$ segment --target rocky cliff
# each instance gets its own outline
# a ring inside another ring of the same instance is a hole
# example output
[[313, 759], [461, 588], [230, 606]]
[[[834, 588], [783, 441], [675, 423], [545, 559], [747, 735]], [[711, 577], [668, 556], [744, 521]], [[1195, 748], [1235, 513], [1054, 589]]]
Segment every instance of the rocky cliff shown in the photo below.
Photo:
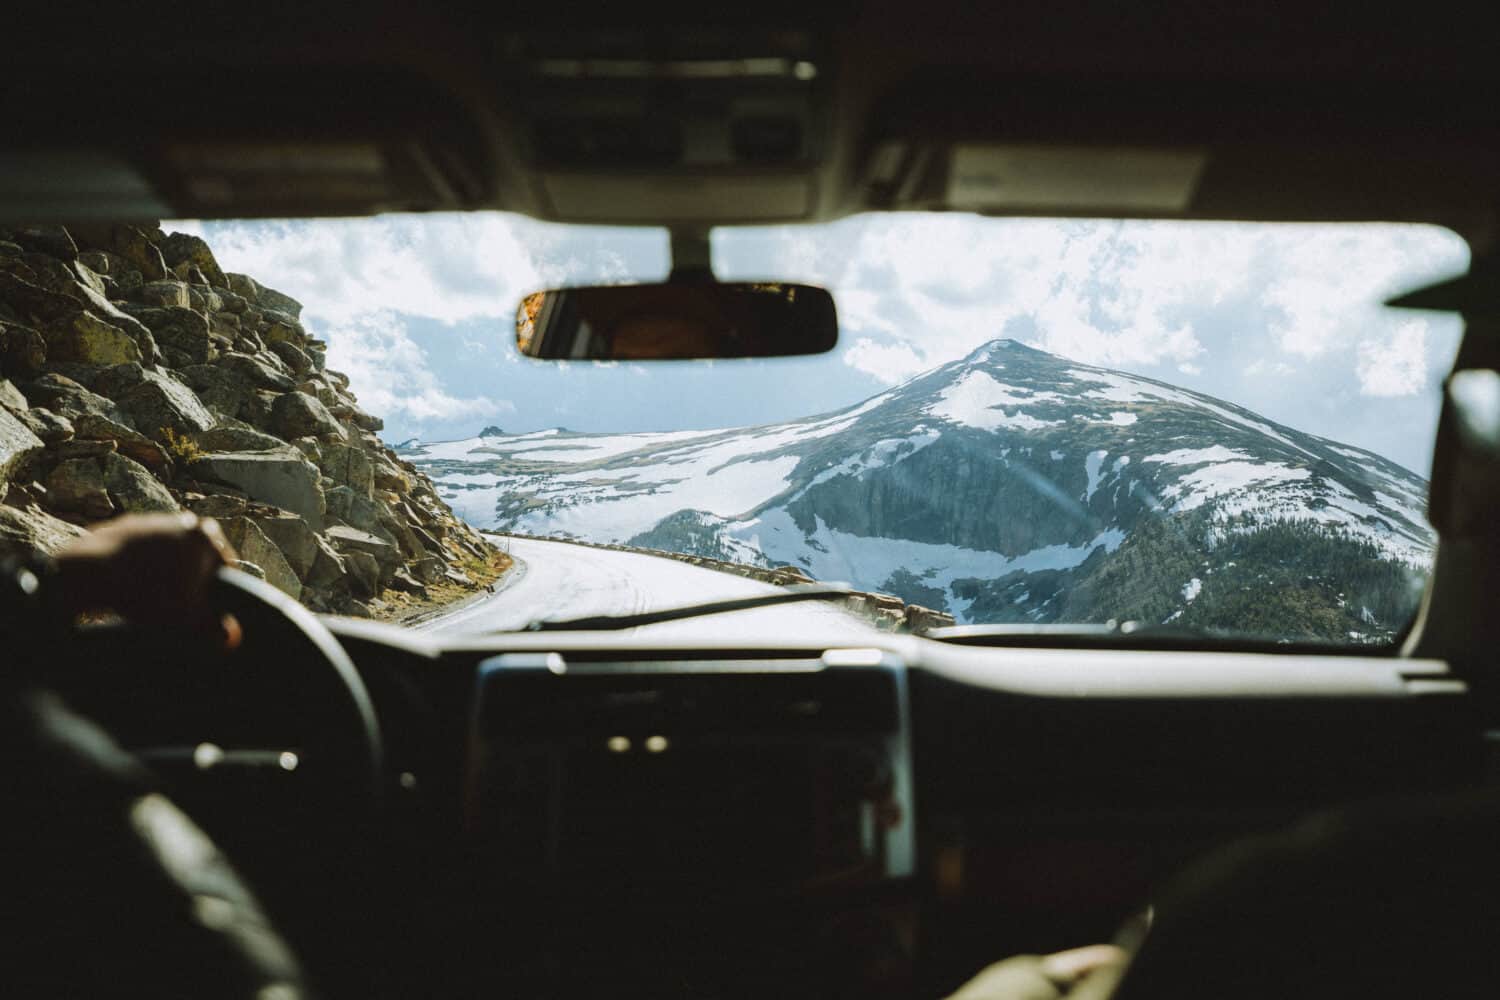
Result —
[[93, 225], [0, 228], [0, 552], [27, 545], [53, 551], [93, 522], [127, 512], [187, 509], [219, 520], [249, 569], [316, 610], [362, 615], [485, 582], [500, 569], [498, 553], [441, 502], [430, 481], [379, 441], [381, 420], [361, 410], [344, 374], [325, 368], [326, 344], [309, 336], [300, 320], [301, 304], [243, 274], [224, 273], [202, 238], [151, 227]]

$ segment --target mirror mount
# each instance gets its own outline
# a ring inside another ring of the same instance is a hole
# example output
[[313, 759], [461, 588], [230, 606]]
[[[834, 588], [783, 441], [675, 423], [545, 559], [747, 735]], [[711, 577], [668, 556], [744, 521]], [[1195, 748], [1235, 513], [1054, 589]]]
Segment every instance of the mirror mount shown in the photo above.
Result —
[[700, 227], [682, 227], [670, 229], [670, 250], [672, 265], [667, 284], [707, 284], [716, 283], [717, 279], [712, 270], [712, 253], [708, 229]]

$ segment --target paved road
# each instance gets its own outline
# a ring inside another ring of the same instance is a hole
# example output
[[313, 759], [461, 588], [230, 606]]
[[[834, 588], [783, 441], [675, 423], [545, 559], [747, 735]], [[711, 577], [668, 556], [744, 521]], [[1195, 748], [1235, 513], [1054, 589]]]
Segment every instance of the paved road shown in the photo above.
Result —
[[[497, 588], [497, 593], [466, 605], [445, 616], [417, 626], [419, 630], [445, 634], [521, 628], [533, 620], [607, 614], [625, 614], [706, 601], [730, 599], [778, 592], [775, 586], [664, 558], [550, 541], [512, 538], [503, 540], [516, 563]], [[840, 609], [815, 603], [802, 603], [648, 626], [636, 631], [652, 635], [698, 635], [716, 638], [781, 638], [807, 636], [817, 641], [855, 642], [875, 634], [872, 626]]]

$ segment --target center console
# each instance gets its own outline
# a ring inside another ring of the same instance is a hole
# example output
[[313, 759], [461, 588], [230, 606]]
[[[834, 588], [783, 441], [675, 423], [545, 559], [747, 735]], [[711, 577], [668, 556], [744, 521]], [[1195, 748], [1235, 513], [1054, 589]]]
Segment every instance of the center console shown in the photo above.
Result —
[[898, 659], [876, 650], [839, 650], [822, 657], [624, 662], [547, 654], [505, 654], [483, 661], [478, 671], [469, 746], [464, 818], [477, 900], [494, 900], [492, 940], [510, 983], [541, 992], [576, 993], [585, 988], [718, 995], [828, 995], [827, 984], [850, 990], [868, 979], [894, 984], [891, 963], [910, 951], [910, 886], [916, 862], [906, 672]]

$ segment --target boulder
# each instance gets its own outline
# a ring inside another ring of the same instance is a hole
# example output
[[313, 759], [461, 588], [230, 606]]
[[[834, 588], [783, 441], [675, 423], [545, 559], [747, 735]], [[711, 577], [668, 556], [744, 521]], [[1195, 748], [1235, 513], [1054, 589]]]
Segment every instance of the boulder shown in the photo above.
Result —
[[424, 598], [428, 595], [426, 587], [413, 576], [404, 566], [393, 574], [389, 583], [390, 588], [398, 592], [410, 594]]
[[284, 314], [294, 321], [299, 321], [303, 306], [300, 302], [280, 292], [262, 285], [258, 289], [257, 304], [268, 310], [273, 310]]
[[330, 590], [343, 581], [349, 571], [344, 558], [322, 537], [315, 535], [316, 551], [313, 563], [304, 580], [304, 586], [321, 591]]
[[38, 331], [24, 325], [8, 323], [0, 326], [0, 374], [16, 377], [22, 377], [39, 372], [46, 360], [46, 341]]
[[43, 446], [43, 442], [37, 435], [8, 410], [0, 408], [0, 480], [7, 479], [11, 473]]
[[337, 525], [329, 528], [325, 534], [328, 540], [339, 553], [346, 556], [352, 552], [364, 553], [373, 557], [380, 566], [382, 583], [401, 565], [402, 560], [397, 546], [371, 533], [345, 525]]
[[231, 352], [224, 355], [218, 362], [220, 367], [240, 377], [252, 387], [280, 392], [295, 391], [295, 381], [253, 357], [240, 352]]
[[43, 329], [42, 334], [47, 344], [47, 358], [52, 361], [71, 361], [94, 365], [112, 365], [141, 362], [142, 353], [137, 341], [117, 326], [107, 322], [87, 310], [78, 310], [63, 318], [55, 320]]
[[222, 357], [219, 363], [187, 366], [179, 370], [179, 374], [184, 378], [204, 405], [225, 417], [235, 417], [239, 415], [246, 400], [253, 390], [240, 375], [224, 365]]
[[95, 519], [110, 517], [116, 509], [106, 490], [103, 475], [98, 462], [89, 458], [74, 458], [60, 463], [48, 474], [44, 483], [48, 493], [48, 503], [56, 510], [71, 512]]
[[261, 568], [266, 581], [294, 598], [300, 598], [302, 589], [300, 581], [278, 547], [264, 534], [256, 523], [247, 517], [241, 516], [220, 521], [220, 525], [239, 556]]
[[242, 296], [232, 291], [226, 286], [218, 286], [213, 289], [223, 304], [223, 310], [238, 317], [246, 312], [250, 307], [250, 303]]
[[318, 551], [318, 536], [301, 517], [288, 514], [250, 515], [252, 519], [267, 537], [276, 544], [299, 579], [305, 579], [313, 567]]
[[380, 530], [379, 507], [368, 495], [359, 493], [347, 486], [340, 486], [326, 492], [327, 513], [332, 516], [349, 525], [364, 531], [374, 532]]
[[148, 281], [133, 293], [137, 301], [149, 306], [190, 308], [191, 304], [186, 283], [174, 280]]
[[161, 252], [146, 233], [137, 227], [120, 224], [76, 225], [71, 227], [72, 234], [78, 243], [91, 249], [110, 251], [124, 259], [148, 281], [158, 281], [168, 276], [168, 270]]
[[313, 371], [313, 363], [306, 353], [289, 341], [273, 341], [268, 344], [268, 349], [273, 353], [296, 375], [305, 375]]
[[37, 378], [24, 386], [25, 393], [32, 406], [44, 406], [72, 420], [75, 424], [75, 432], [79, 417], [86, 414], [96, 415], [127, 426], [132, 426], [131, 419], [114, 401], [89, 390], [74, 380], [58, 373], [48, 373]]
[[123, 455], [111, 452], [102, 458], [104, 485], [110, 499], [118, 509], [129, 512], [171, 512], [179, 509], [173, 495], [141, 464]]
[[278, 396], [271, 408], [270, 419], [271, 429], [280, 436], [288, 439], [306, 436], [322, 437], [327, 436], [342, 437], [343, 431], [339, 424], [317, 399], [304, 393], [294, 391]]
[[227, 519], [245, 514], [248, 508], [248, 503], [244, 498], [221, 494], [213, 494], [188, 500], [186, 504], [187, 508], [201, 517], [209, 517], [217, 519]]
[[388, 490], [397, 494], [404, 494], [410, 491], [411, 481], [408, 475], [386, 457], [382, 455], [377, 457], [373, 464], [374, 485], [377, 489]]
[[8, 410], [17, 415], [29, 409], [29, 404], [24, 394], [12, 383], [8, 380], [0, 378], [0, 407]]
[[376, 559], [367, 552], [352, 549], [342, 553], [342, 559], [351, 585], [357, 595], [372, 597], [381, 591], [381, 577], [380, 566]]
[[321, 457], [319, 464], [321, 471], [336, 482], [349, 488], [366, 499], [371, 498], [374, 482], [374, 472], [368, 454], [360, 448], [341, 442], [326, 442], [320, 449]]
[[63, 319], [77, 311], [79, 302], [69, 296], [41, 287], [25, 275], [36, 276], [27, 268], [24, 275], [7, 269], [0, 269], [0, 301], [38, 324], [44, 324]]
[[277, 451], [213, 453], [194, 460], [188, 468], [195, 478], [225, 483], [241, 490], [251, 498], [299, 514], [316, 531], [322, 526], [325, 506], [317, 469], [294, 449], [286, 447]]
[[439, 582], [443, 579], [448, 567], [441, 559], [435, 556], [425, 556], [410, 563], [409, 569], [416, 578], [425, 584], [434, 584]]
[[84, 413], [73, 421], [74, 434], [80, 439], [113, 441], [120, 453], [147, 467], [154, 472], [169, 473], [172, 467], [171, 458], [163, 447], [155, 441], [120, 423], [92, 413]]
[[249, 304], [258, 303], [261, 287], [255, 280], [246, 275], [229, 272], [225, 275], [229, 288]]
[[201, 271], [211, 286], [222, 287], [227, 286], [227, 279], [206, 242], [198, 236], [177, 232], [173, 232], [160, 241], [159, 247], [166, 263], [171, 266], [187, 263]]
[[98, 459], [117, 450], [114, 441], [100, 440], [80, 440], [75, 438], [58, 444], [49, 449], [49, 457], [53, 463], [77, 459]]
[[208, 320], [210, 331], [226, 338], [232, 346], [235, 340], [240, 336], [241, 330], [238, 316], [233, 313], [224, 311], [217, 311], [208, 316]]
[[73, 238], [66, 228], [56, 225], [26, 225], [10, 229], [10, 239], [28, 251], [37, 252], [68, 261], [76, 259], [79, 254], [78, 248]]
[[137, 307], [132, 310], [133, 316], [149, 330], [174, 367], [184, 367], [208, 362], [216, 356], [217, 352], [210, 338], [208, 321], [191, 309], [174, 306], [163, 307]]
[[205, 452], [269, 451], [284, 448], [286, 443], [278, 437], [259, 431], [247, 424], [236, 422], [227, 422], [191, 436], [190, 440]]
[[53, 554], [85, 533], [83, 529], [52, 516], [35, 505], [22, 506], [0, 505], [0, 557], [27, 555], [34, 551]]
[[73, 437], [76, 432], [71, 422], [45, 408], [38, 407], [24, 410], [14, 415], [23, 423], [43, 442], [49, 445], [65, 441]]
[[158, 441], [166, 441], [168, 431], [178, 436], [187, 436], [212, 428], [217, 421], [191, 389], [177, 380], [155, 371], [140, 371], [141, 378], [134, 386], [116, 395], [116, 401], [131, 417], [135, 426], [148, 436]]
[[261, 339], [268, 345], [280, 342], [301, 343], [308, 339], [300, 323], [289, 315], [272, 310], [265, 311], [266, 320], [265, 325], [258, 330]]

